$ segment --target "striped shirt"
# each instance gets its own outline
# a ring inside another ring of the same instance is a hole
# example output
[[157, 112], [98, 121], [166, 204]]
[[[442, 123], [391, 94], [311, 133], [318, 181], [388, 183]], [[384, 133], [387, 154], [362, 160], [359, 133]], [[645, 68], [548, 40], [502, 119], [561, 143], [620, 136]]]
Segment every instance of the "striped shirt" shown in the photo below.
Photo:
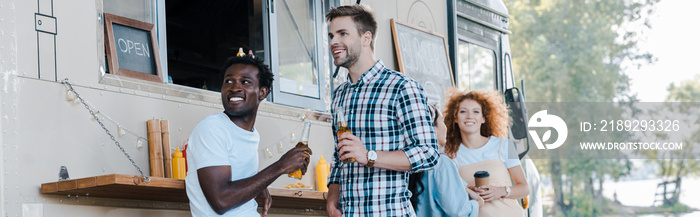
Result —
[[[363, 74], [354, 85], [349, 80], [339, 85], [333, 93], [334, 97], [331, 110], [335, 119], [336, 109], [343, 109], [351, 133], [360, 138], [366, 149], [380, 151], [403, 151], [409, 159], [411, 166], [411, 173], [431, 169], [437, 164], [439, 156], [434, 126], [422, 88], [416, 81], [405, 75], [384, 67], [382, 61], [378, 61], [371, 69]], [[334, 161], [328, 184], [340, 184], [340, 196], [339, 200], [344, 216], [415, 216], [410, 200], [411, 194], [407, 187], [409, 172], [367, 167], [356, 163], [342, 163], [339, 159], [339, 154], [336, 147], [334, 154]], [[337, 148], [337, 123], [334, 119], [333, 130]]]

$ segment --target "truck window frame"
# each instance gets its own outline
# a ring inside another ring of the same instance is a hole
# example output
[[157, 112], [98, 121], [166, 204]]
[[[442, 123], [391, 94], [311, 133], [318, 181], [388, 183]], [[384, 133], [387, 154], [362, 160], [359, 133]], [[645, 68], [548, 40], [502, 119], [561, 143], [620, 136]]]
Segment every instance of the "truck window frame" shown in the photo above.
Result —
[[[460, 55], [459, 50], [461, 46], [460, 45], [464, 43], [465, 44], [476, 46], [481, 49], [488, 50], [492, 54], [493, 60], [491, 75], [492, 81], [490, 84], [493, 90], [496, 90], [498, 87], [497, 83], [498, 77], [498, 69], [499, 71], [498, 62], [498, 52], [491, 46], [481, 43], [477, 42], [474, 40], [468, 40], [471, 38], [463, 36], [459, 36], [456, 45], [455, 52], [454, 57], [455, 55], [455, 67], [456, 69], [454, 73], [455, 75], [455, 86], [460, 89], [463, 89], [460, 86], [460, 76], [461, 68], [460, 64], [461, 64], [459, 56]], [[470, 87], [465, 90], [476, 90]], [[482, 88], [476, 88], [479, 89], [484, 89]]]
[[[324, 13], [332, 7], [339, 5], [339, 0], [329, 0], [320, 2], [309, 0], [313, 8], [311, 16], [313, 20], [316, 58], [313, 64], [317, 72], [317, 87], [319, 92], [317, 97], [312, 97], [280, 91], [280, 74], [277, 38], [281, 37], [278, 31], [276, 18], [279, 8], [269, 3], [276, 1], [262, 0], [264, 35], [265, 63], [271, 67], [275, 78], [273, 85], [273, 91], [266, 100], [274, 104], [309, 109], [324, 112], [329, 111], [330, 99], [330, 76], [332, 64], [329, 60], [330, 54], [325, 36], [327, 31]], [[165, 11], [165, 0], [156, 0], [151, 15], [154, 19], [162, 68], [163, 83], [146, 81], [111, 74], [107, 72], [106, 62], [105, 58], [98, 58], [100, 68], [99, 77], [99, 83], [116, 87], [120, 89], [134, 89], [141, 92], [167, 95], [162, 98], [171, 97], [178, 97], [185, 98], [189, 102], [193, 101], [208, 105], [217, 106], [221, 104], [220, 92], [190, 87], [182, 85], [164, 83], [168, 80], [167, 51], [167, 35]], [[97, 24], [98, 56], [104, 56], [104, 23]], [[96, 0], [99, 19], [103, 20], [104, 7], [101, 0]]]

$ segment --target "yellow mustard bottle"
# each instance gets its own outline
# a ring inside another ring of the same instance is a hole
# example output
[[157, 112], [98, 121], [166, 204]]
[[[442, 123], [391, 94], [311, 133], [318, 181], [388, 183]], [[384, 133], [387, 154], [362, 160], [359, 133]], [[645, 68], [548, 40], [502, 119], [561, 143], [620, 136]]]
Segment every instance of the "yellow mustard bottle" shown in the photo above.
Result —
[[[311, 125], [310, 122], [305, 122], [303, 126], [302, 134], [300, 140], [296, 145], [295, 147], [307, 147], [308, 145], [309, 136], [310, 130]], [[290, 177], [295, 178], [301, 180], [303, 175], [301, 170], [298, 170], [287, 175]], [[305, 153], [309, 154], [306, 152], [305, 152]]]
[[186, 175], [185, 160], [183, 157], [183, 153], [179, 150], [178, 146], [175, 153], [173, 153], [172, 163], [173, 177], [175, 179], [185, 179]]
[[328, 192], [327, 182], [328, 180], [329, 170], [329, 166], [326, 162], [322, 155], [321, 155], [317, 165], [316, 166], [316, 172], [317, 190], [320, 191], [324, 192]]

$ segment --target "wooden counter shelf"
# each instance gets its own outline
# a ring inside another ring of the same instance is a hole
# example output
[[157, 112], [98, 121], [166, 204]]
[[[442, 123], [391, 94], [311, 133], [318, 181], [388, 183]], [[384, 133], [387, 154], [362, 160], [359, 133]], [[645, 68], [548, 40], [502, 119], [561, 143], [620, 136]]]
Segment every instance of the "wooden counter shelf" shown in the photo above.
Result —
[[149, 183], [143, 182], [139, 176], [131, 175], [112, 174], [105, 175], [47, 183], [41, 184], [41, 193], [46, 194], [87, 196], [92, 197], [118, 198], [123, 199], [149, 200], [171, 202], [189, 202], [185, 190], [185, 180], [167, 178], [151, 177]]
[[[273, 198], [272, 203], [272, 207], [277, 208], [287, 208], [302, 209], [325, 210], [326, 208], [326, 202], [327, 192], [314, 191], [308, 190], [298, 190], [278, 188], [268, 188], [269, 191]], [[258, 202], [259, 205], [263, 203]]]
[[[41, 193], [45, 194], [62, 195], [72, 195], [96, 197], [142, 200], [148, 200], [170, 202], [189, 202], [185, 189], [185, 181], [177, 179], [152, 177], [149, 183], [142, 182], [140, 176], [117, 174], [106, 175], [76, 179], [41, 184]], [[327, 193], [318, 191], [269, 188], [269, 191], [273, 199], [272, 208], [287, 208], [304, 209], [325, 210], [326, 198]]]

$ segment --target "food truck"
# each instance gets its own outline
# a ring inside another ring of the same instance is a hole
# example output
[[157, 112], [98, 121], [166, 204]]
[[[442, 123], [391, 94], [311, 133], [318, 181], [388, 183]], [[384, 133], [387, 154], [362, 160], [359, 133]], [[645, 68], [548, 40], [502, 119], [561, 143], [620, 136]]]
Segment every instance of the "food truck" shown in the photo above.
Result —
[[[200, 1], [163, 0], [2, 0], [0, 4], [0, 101], [0, 131], [0, 211], [3, 216], [190, 216], [183, 180], [165, 177], [172, 168], [162, 167], [159, 176], [153, 164], [168, 165], [177, 149], [186, 151], [188, 137], [197, 123], [207, 116], [222, 111], [220, 68], [225, 60], [241, 51], [260, 57], [270, 66], [275, 76], [272, 92], [266, 101], [261, 103], [255, 126], [261, 136], [258, 153], [260, 169], [269, 165], [297, 143], [304, 122], [311, 122], [309, 145], [314, 152], [308, 172], [300, 181], [283, 175], [269, 187], [274, 201], [268, 216], [288, 216], [292, 215], [325, 216], [325, 193], [317, 191], [315, 167], [322, 155], [331, 164], [334, 147], [330, 114], [331, 90], [346, 78], [346, 69], [336, 70], [329, 52], [325, 13], [333, 7], [359, 3], [347, 0], [222, 0]], [[508, 12], [501, 0], [403, 0], [395, 1], [366, 0], [359, 2], [374, 9], [378, 25], [375, 55], [388, 67], [405, 73], [422, 83], [431, 102], [440, 105], [443, 89], [453, 86], [464, 89], [493, 89], [506, 92], [515, 86], [510, 59]], [[523, 163], [532, 184], [536, 170], [531, 164]], [[148, 121], [160, 123], [160, 128], [150, 128]], [[522, 140], [513, 139], [522, 153]], [[531, 199], [531, 207], [538, 205]]]

